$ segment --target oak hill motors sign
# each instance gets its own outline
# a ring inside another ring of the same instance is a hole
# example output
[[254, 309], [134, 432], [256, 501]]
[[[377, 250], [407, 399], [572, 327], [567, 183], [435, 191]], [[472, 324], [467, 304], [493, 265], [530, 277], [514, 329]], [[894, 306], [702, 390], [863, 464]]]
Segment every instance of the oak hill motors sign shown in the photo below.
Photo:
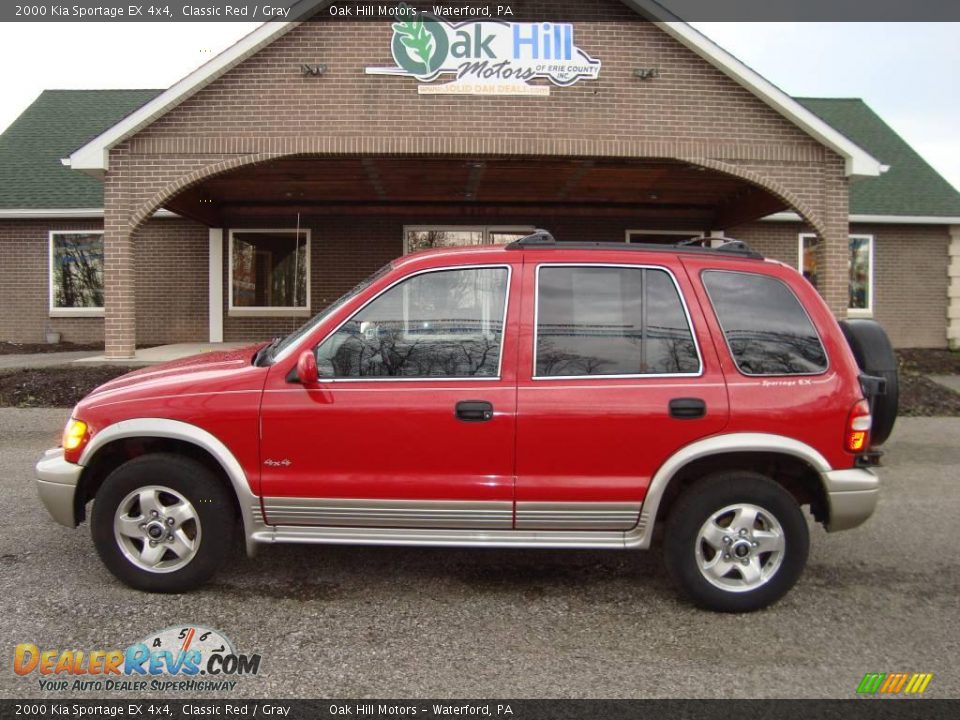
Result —
[[[408, 18], [399, 18], [392, 25], [391, 51], [396, 67], [366, 67], [366, 74], [414, 77], [421, 82], [417, 90], [422, 94], [550, 95], [550, 85], [529, 83], [533, 79], [544, 78], [557, 86], [571, 86], [582, 80], [596, 80], [602, 64], [576, 45], [573, 24], [544, 22], [529, 23], [492, 20], [451, 23], [423, 15]], [[434, 81], [451, 76], [452, 82], [438, 84]]]

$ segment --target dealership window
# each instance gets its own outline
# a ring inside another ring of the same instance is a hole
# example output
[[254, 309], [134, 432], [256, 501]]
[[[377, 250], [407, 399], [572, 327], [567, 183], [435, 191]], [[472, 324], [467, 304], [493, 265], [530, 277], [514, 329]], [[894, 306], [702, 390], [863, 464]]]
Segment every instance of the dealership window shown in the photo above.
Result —
[[290, 229], [268, 230], [251, 229], [230, 231], [230, 279], [229, 308], [232, 315], [296, 315], [309, 314], [310, 294], [308, 279], [310, 275], [310, 231]]
[[657, 269], [609, 266], [543, 266], [538, 271], [535, 375], [541, 377], [618, 376], [692, 374], [700, 372], [700, 361], [688, 319], [673, 279], [666, 271]]
[[104, 306], [103, 277], [104, 259], [102, 231], [52, 231], [50, 235], [50, 314], [69, 316], [102, 315]]
[[498, 377], [509, 274], [506, 267], [478, 267], [422, 273], [407, 279], [385, 291], [345, 323], [317, 348], [317, 359], [320, 376], [345, 379], [488, 378]]
[[465, 246], [494, 245], [504, 245], [526, 236], [534, 232], [534, 227], [514, 226], [405, 226], [404, 231], [404, 254], [431, 248]]
[[629, 229], [625, 231], [625, 239], [627, 243], [654, 244], [674, 245], [679, 242], [695, 238], [702, 237], [706, 233], [696, 230], [643, 230]]
[[702, 277], [731, 353], [740, 371], [747, 375], [795, 375], [818, 374], [827, 369], [827, 358], [821, 341], [808, 315], [790, 288], [779, 279], [752, 273], [725, 271], [705, 271]]
[[[873, 278], [873, 235], [849, 235], [848, 246], [849, 302], [848, 309], [850, 315], [872, 315], [874, 287]], [[815, 287], [819, 287], [819, 269], [817, 251], [820, 241], [819, 237], [813, 234], [800, 234], [799, 270]]]

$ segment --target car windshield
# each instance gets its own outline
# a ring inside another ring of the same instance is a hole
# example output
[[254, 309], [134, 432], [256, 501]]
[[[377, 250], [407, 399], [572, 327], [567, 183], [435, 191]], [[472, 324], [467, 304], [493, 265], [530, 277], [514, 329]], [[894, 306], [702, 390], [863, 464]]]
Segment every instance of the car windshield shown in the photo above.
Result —
[[330, 315], [346, 303], [371, 285], [378, 279], [393, 269], [393, 264], [389, 263], [362, 281], [346, 293], [337, 299], [290, 334], [276, 342], [272, 343], [266, 357], [261, 359], [261, 363], [267, 363], [282, 352], [296, 343]]

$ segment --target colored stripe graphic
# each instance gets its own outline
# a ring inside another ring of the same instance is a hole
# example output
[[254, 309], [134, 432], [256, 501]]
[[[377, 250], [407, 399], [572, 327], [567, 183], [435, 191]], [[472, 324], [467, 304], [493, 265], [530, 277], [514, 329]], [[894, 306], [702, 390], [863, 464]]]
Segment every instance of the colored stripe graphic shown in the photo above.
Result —
[[923, 694], [933, 678], [933, 673], [866, 673], [857, 688], [855, 693], [862, 694], [896, 695], [901, 693], [914, 695]]

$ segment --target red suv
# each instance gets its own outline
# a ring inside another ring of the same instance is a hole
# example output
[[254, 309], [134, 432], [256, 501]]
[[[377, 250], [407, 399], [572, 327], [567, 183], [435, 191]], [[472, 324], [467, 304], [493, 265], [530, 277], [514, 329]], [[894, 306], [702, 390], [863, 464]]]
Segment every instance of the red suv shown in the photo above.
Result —
[[286, 338], [241, 350], [207, 354], [130, 373], [98, 388], [75, 407], [61, 444], [37, 464], [39, 494], [56, 521], [72, 527], [83, 521], [90, 500], [92, 537], [104, 564], [123, 582], [142, 590], [177, 592], [195, 587], [209, 578], [224, 559], [239, 524], [251, 554], [262, 542], [498, 547], [646, 549], [661, 525], [667, 569], [681, 589], [701, 606], [728, 611], [749, 611], [775, 602], [797, 581], [807, 558], [809, 538], [803, 505], [830, 531], [853, 528], [871, 516], [878, 498], [878, 479], [872, 470], [896, 413], [896, 366], [883, 330], [866, 320], [839, 325], [813, 287], [790, 267], [762, 258], [738, 240], [667, 246], [556, 242], [542, 230], [509, 246], [431, 250], [393, 261]]

